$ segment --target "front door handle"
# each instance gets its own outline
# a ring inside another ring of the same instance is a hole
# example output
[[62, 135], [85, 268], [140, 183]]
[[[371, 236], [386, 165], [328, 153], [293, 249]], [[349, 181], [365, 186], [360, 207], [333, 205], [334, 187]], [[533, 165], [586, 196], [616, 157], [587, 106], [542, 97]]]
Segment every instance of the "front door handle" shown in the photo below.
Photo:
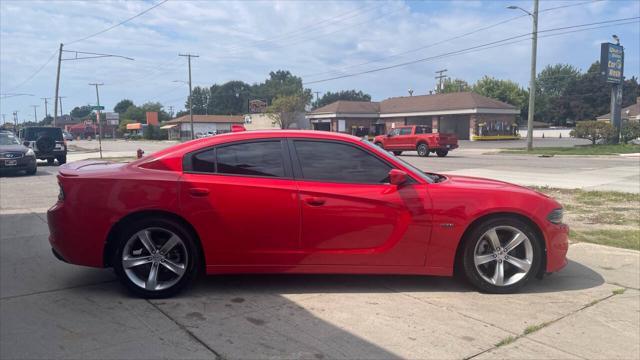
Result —
[[320, 206], [325, 204], [326, 200], [321, 198], [315, 197], [309, 197], [305, 199], [306, 203], [312, 206]]
[[209, 190], [205, 188], [190, 188], [189, 191], [190, 194], [195, 197], [204, 197], [208, 195], [209, 194]]

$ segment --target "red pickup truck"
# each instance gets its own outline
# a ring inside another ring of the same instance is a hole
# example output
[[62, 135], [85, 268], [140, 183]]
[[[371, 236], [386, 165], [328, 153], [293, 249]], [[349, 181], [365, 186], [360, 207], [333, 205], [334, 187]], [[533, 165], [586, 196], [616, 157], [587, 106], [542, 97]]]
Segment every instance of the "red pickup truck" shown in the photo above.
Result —
[[447, 155], [449, 151], [458, 148], [458, 140], [456, 136], [452, 134], [432, 133], [430, 128], [426, 126], [403, 126], [392, 129], [387, 135], [382, 135], [374, 137], [374, 143], [388, 151], [392, 151], [395, 155], [399, 155], [404, 151], [417, 151], [419, 156], [424, 157], [429, 156], [429, 153], [436, 153], [438, 157], [443, 157]]

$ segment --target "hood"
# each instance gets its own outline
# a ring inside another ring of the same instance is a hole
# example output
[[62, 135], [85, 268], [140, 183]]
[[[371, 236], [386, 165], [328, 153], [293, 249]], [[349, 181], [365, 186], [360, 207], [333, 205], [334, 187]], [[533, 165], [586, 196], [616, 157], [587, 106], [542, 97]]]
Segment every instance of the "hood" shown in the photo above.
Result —
[[60, 175], [65, 176], [78, 176], [84, 174], [98, 174], [111, 172], [119, 169], [128, 164], [124, 163], [117, 163], [101, 160], [84, 160], [70, 163], [60, 166], [59, 171]]
[[449, 175], [445, 175], [451, 183], [453, 185], [461, 186], [467, 188], [478, 189], [495, 190], [499, 189], [539, 195], [549, 198], [547, 195], [533, 190], [526, 187], [502, 181], [484, 178], [473, 177], [467, 176]]
[[15, 144], [17, 145], [0, 145], [0, 152], [25, 152], [29, 149], [24, 146], [20, 144]]

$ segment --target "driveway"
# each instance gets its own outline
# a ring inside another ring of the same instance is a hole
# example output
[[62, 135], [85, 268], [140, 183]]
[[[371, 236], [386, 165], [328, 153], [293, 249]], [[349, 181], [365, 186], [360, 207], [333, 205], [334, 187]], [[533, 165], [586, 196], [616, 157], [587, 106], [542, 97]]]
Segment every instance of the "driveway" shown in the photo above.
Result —
[[52, 256], [47, 240], [45, 208], [55, 202], [57, 187], [54, 177], [57, 167], [39, 167], [38, 176], [0, 178], [0, 358], [48, 358], [219, 358], [232, 359], [259, 358], [369, 358], [374, 359], [415, 358], [640, 358], [640, 252], [586, 244], [574, 244], [569, 249], [569, 265], [560, 272], [530, 284], [522, 293], [511, 295], [482, 295], [456, 279], [415, 276], [355, 276], [267, 275], [213, 276], [201, 279], [190, 289], [176, 298], [150, 301], [132, 297], [117, 283], [111, 270], [86, 268], [62, 263]]

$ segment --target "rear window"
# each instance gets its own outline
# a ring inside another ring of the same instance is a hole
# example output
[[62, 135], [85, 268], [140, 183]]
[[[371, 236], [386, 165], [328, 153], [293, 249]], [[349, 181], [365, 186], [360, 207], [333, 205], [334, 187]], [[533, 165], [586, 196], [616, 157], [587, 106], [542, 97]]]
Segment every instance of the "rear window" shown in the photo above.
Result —
[[57, 141], [63, 141], [62, 131], [60, 128], [48, 127], [34, 127], [32, 128], [28, 128], [24, 129], [24, 140], [30, 141], [34, 141], [42, 137], [49, 137]]

